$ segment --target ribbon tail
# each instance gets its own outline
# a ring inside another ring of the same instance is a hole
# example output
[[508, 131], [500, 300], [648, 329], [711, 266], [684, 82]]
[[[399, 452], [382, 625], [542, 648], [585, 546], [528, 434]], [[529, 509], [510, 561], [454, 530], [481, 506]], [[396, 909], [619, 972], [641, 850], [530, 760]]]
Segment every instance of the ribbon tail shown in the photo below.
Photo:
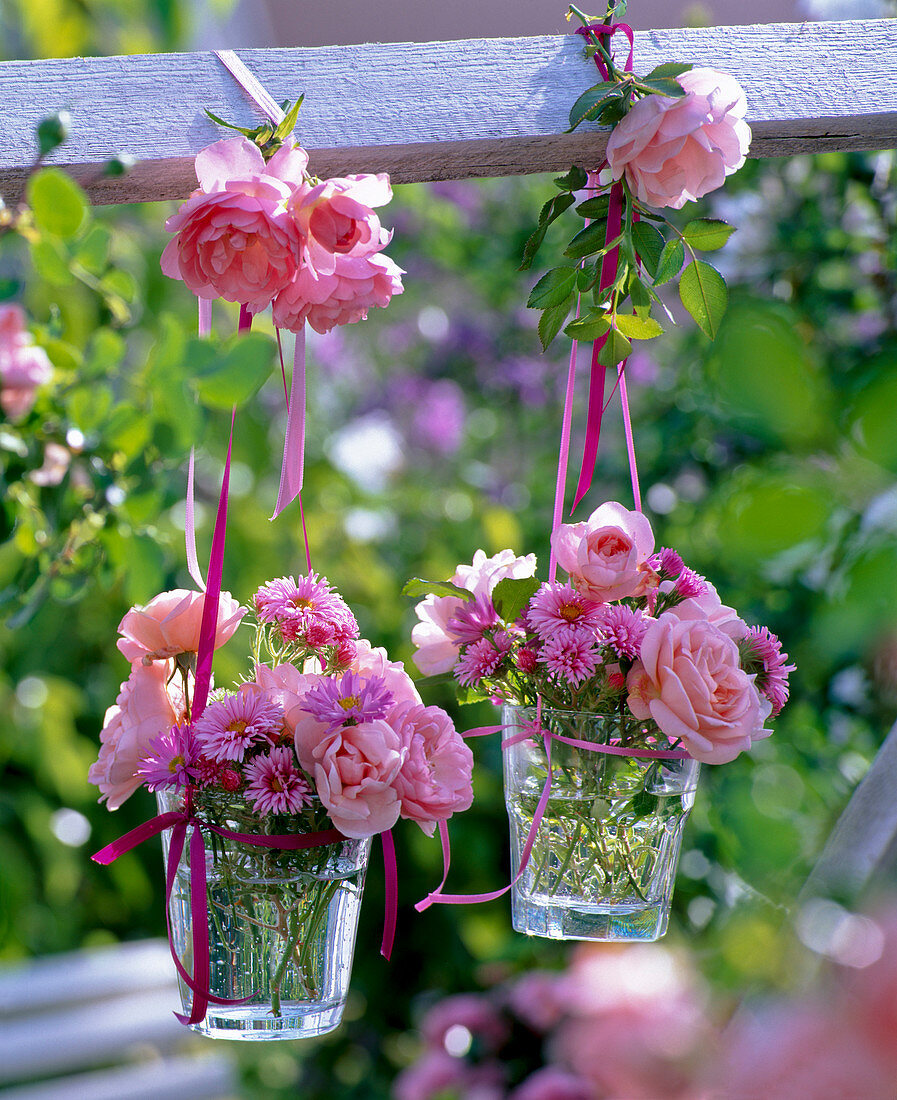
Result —
[[160, 815], [136, 827], [90, 857], [93, 861], [103, 865], [108, 865], [123, 854], [142, 843], [146, 840], [183, 820], [183, 815], [176, 810]]
[[190, 866], [190, 898], [193, 956], [193, 996], [190, 1014], [186, 1019], [180, 1014], [176, 1014], [181, 1021], [189, 1025], [201, 1022], [205, 1017], [208, 1007], [208, 993], [210, 977], [210, 967], [208, 925], [208, 908], [205, 851], [201, 830], [194, 826], [189, 844]]
[[275, 519], [299, 494], [303, 486], [306, 415], [306, 375], [305, 330], [304, 325], [296, 335], [285, 441], [279, 489], [276, 505], [271, 520]]
[[582, 499], [591, 487], [599, 445], [604, 405], [606, 368], [598, 362], [599, 353], [607, 339], [606, 334], [593, 343], [586, 431], [586, 435], [580, 472], [571, 512], [575, 510]]
[[[580, 474], [573, 505], [574, 510], [591, 486], [599, 443], [604, 399], [605, 369], [598, 361], [600, 352], [608, 338], [607, 333], [593, 344], [586, 438]], [[605, 241], [606, 245], [620, 236], [622, 228], [623, 202], [623, 183], [617, 182], [610, 188], [607, 227]], [[617, 277], [619, 250], [616, 246], [603, 257], [599, 286], [600, 291], [611, 289]]]
[[626, 360], [619, 367], [618, 376], [623, 420], [635, 510], [641, 513], [642, 504], [630, 412], [625, 377]]
[[208, 584], [204, 598], [197, 657], [197, 664], [191, 720], [196, 720], [205, 708], [210, 684], [223, 570], [223, 561], [226, 535], [229, 479], [236, 407], [233, 408], [230, 433], [215, 526], [213, 535], [208, 572]]
[[389, 962], [394, 944], [397, 922], [398, 898], [398, 876], [394, 840], [391, 829], [380, 833], [384, 866], [385, 898], [384, 926], [380, 954]]
[[194, 486], [195, 464], [195, 447], [191, 447], [188, 466], [188, 473], [185, 503], [185, 547], [188, 570], [189, 574], [200, 591], [205, 591], [206, 587], [198, 561], [195, 531], [195, 497]]
[[448, 877], [451, 863], [451, 856], [450, 841], [447, 822], [441, 819], [438, 825], [443, 857], [443, 876], [440, 884], [423, 899], [415, 904], [414, 908], [419, 912], [423, 912], [442, 897], [442, 892]]

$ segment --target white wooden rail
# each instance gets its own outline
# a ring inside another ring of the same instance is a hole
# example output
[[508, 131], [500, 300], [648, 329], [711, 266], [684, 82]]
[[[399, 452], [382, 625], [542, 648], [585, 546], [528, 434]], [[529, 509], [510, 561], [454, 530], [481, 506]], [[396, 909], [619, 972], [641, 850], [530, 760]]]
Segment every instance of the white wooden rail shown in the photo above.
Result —
[[[598, 79], [594, 65], [583, 60], [581, 37], [567, 36], [239, 51], [242, 59], [278, 102], [306, 93], [297, 132], [312, 155], [312, 169], [323, 175], [359, 171], [388, 171], [396, 182], [530, 173], [599, 162], [605, 138], [593, 125], [565, 135], [569, 108], [577, 96]], [[183, 197], [196, 185], [191, 161], [197, 151], [223, 134], [203, 113], [204, 107], [235, 123], [253, 125], [262, 120], [212, 52], [0, 63], [0, 193], [14, 199], [34, 158], [34, 127], [40, 119], [64, 107], [74, 118], [70, 139], [50, 160], [72, 170], [97, 202], [150, 201]], [[643, 74], [661, 61], [676, 60], [711, 66], [735, 74], [747, 90], [754, 156], [774, 156], [816, 151], [887, 148], [897, 145], [897, 19], [638, 32], [635, 68]], [[127, 177], [99, 179], [100, 165], [118, 152], [136, 157], [139, 163]]]

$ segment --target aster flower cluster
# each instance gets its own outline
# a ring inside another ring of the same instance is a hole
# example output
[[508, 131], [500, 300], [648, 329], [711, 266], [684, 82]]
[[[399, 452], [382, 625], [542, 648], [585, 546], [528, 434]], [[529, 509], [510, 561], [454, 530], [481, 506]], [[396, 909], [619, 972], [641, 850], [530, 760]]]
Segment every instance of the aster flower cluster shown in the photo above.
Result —
[[[723, 763], [771, 732], [762, 727], [788, 702], [788, 676], [794, 669], [777, 638], [765, 627], [748, 627], [732, 607], [724, 606], [712, 584], [687, 566], [673, 548], [655, 550], [653, 533], [646, 516], [610, 502], [597, 509], [584, 523], [560, 525], [551, 538], [555, 557], [566, 578], [542, 583], [535, 579], [535, 558], [518, 558], [510, 549], [489, 559], [479, 550], [472, 566], [460, 566], [451, 581], [438, 583], [416, 609], [419, 622], [412, 633], [417, 666], [428, 676], [452, 674], [463, 701], [486, 699], [533, 706], [540, 698], [547, 708], [622, 715], [645, 736], [661, 733], [705, 762]], [[416, 580], [407, 589], [415, 595], [427, 584]]]
[[[282, 814], [298, 820], [299, 831], [335, 827], [348, 837], [364, 838], [392, 827], [400, 816], [415, 821], [431, 836], [438, 822], [471, 805], [472, 755], [446, 713], [437, 707], [425, 707], [403, 667], [361, 637], [351, 610], [326, 578], [310, 571], [306, 576], [277, 578], [261, 586], [251, 599], [255, 617], [251, 677], [233, 689], [215, 689], [202, 712], [193, 716], [191, 699], [202, 606], [201, 593], [164, 593], [144, 608], [133, 608], [122, 622], [123, 650], [132, 660], [132, 671], [107, 719], [100, 759], [90, 775], [115, 807], [142, 784], [152, 791], [189, 791], [195, 807], [215, 822], [237, 819], [252, 832], [253, 820]], [[230, 639], [245, 613], [225, 594], [222, 598], [216, 648]], [[289, 823], [279, 822], [274, 830], [289, 830]]]

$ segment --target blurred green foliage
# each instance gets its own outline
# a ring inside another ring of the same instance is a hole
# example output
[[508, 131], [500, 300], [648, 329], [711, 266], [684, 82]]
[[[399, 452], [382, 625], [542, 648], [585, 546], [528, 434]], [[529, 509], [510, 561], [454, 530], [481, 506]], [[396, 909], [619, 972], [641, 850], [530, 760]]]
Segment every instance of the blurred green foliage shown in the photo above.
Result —
[[[642, 485], [660, 545], [674, 545], [745, 617], [775, 629], [798, 666], [791, 702], [771, 739], [729, 766], [707, 769], [686, 842], [670, 937], [693, 946], [710, 978], [732, 994], [787, 980], [787, 942], [778, 932], [835, 819], [895, 717], [897, 694], [897, 438], [891, 424], [897, 389], [897, 162], [893, 153], [833, 154], [748, 165], [698, 212], [739, 226], [722, 256], [733, 301], [713, 344], [686, 324], [632, 357], [628, 370]], [[103, 869], [87, 855], [152, 813], [151, 798], [139, 792], [114, 816], [98, 805], [86, 777], [104, 715], [128, 669], [114, 648], [115, 627], [129, 605], [188, 582], [183, 551], [184, 468], [190, 446], [197, 445], [198, 535], [207, 549], [226, 442], [230, 401], [239, 398], [225, 582], [242, 599], [264, 580], [302, 568], [302, 533], [295, 508], [271, 524], [286, 418], [270, 323], [247, 341], [235, 341], [236, 309], [216, 304], [213, 341], [198, 341], [193, 298], [159, 272], [164, 206], [91, 211], [74, 185], [52, 170], [33, 177], [29, 191], [34, 222], [0, 241], [0, 299], [21, 301], [55, 371], [27, 418], [0, 425], [2, 503], [0, 682], [0, 957], [9, 958], [164, 932], [159, 854], [147, 847]], [[397, 231], [390, 252], [407, 271], [405, 294], [364, 323], [311, 341], [305, 506], [313, 561], [356, 608], [363, 634], [407, 660], [413, 615], [399, 591], [407, 576], [446, 577], [478, 547], [538, 552], [544, 575], [565, 367], [562, 340], [544, 357], [524, 302], [534, 280], [517, 273], [522, 248], [548, 189], [546, 179], [532, 178], [400, 187], [388, 214]], [[339, 1033], [318, 1042], [239, 1051], [249, 1097], [379, 1097], [415, 1050], [407, 1030], [427, 997], [497, 981], [526, 967], [560, 965], [567, 947], [511, 935], [506, 904], [434, 908], [419, 917], [411, 907], [441, 876], [439, 847], [410, 826], [398, 831], [402, 907], [395, 959], [388, 966], [377, 955], [384, 892], [375, 859], [368, 885], [347, 1022]], [[3, 26], [38, 53], [165, 48], [182, 40], [181, 5], [144, 0], [148, 30], [134, 38], [135, 5], [44, 1], [10, 7]], [[508, 879], [499, 747], [479, 741], [475, 807], [453, 823], [452, 890], [480, 892]], [[630, 499], [619, 411], [613, 403], [605, 421], [597, 477], [582, 515], [605, 499]], [[70, 465], [58, 485], [34, 482], [50, 442], [67, 449]], [[217, 660], [219, 682], [240, 674], [244, 665], [239, 635]], [[490, 721], [490, 708], [481, 706], [458, 715], [463, 727]], [[546, 265], [566, 230], [553, 225], [543, 250]], [[576, 429], [581, 433], [586, 377], [579, 380]]]

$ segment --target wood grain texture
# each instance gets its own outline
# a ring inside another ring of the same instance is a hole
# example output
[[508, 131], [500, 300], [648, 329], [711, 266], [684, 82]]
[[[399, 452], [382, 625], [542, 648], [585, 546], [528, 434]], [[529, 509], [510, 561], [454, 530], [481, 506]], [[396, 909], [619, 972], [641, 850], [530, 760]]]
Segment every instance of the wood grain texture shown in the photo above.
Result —
[[[307, 94], [296, 133], [312, 154], [312, 169], [322, 175], [360, 171], [389, 171], [395, 182], [518, 174], [568, 168], [571, 163], [596, 164], [607, 140], [602, 130], [588, 125], [571, 135], [563, 134], [572, 101], [598, 79], [593, 65], [584, 60], [578, 35], [445, 42], [239, 51], [243, 61], [278, 101]], [[192, 156], [223, 133], [203, 114], [203, 107], [244, 126], [261, 121], [256, 110], [213, 53], [8, 62], [0, 64], [0, 191], [14, 199], [34, 158], [34, 127], [41, 118], [62, 107], [73, 114], [72, 136], [50, 160], [71, 169], [97, 202], [138, 202], [184, 197], [195, 185]], [[663, 60], [682, 60], [734, 73], [746, 89], [754, 138], [752, 156], [776, 156], [830, 149], [871, 149], [897, 146], [897, 19], [638, 32], [634, 68], [643, 74]], [[102, 179], [102, 163], [120, 151], [136, 157], [139, 165], [125, 178]]]

